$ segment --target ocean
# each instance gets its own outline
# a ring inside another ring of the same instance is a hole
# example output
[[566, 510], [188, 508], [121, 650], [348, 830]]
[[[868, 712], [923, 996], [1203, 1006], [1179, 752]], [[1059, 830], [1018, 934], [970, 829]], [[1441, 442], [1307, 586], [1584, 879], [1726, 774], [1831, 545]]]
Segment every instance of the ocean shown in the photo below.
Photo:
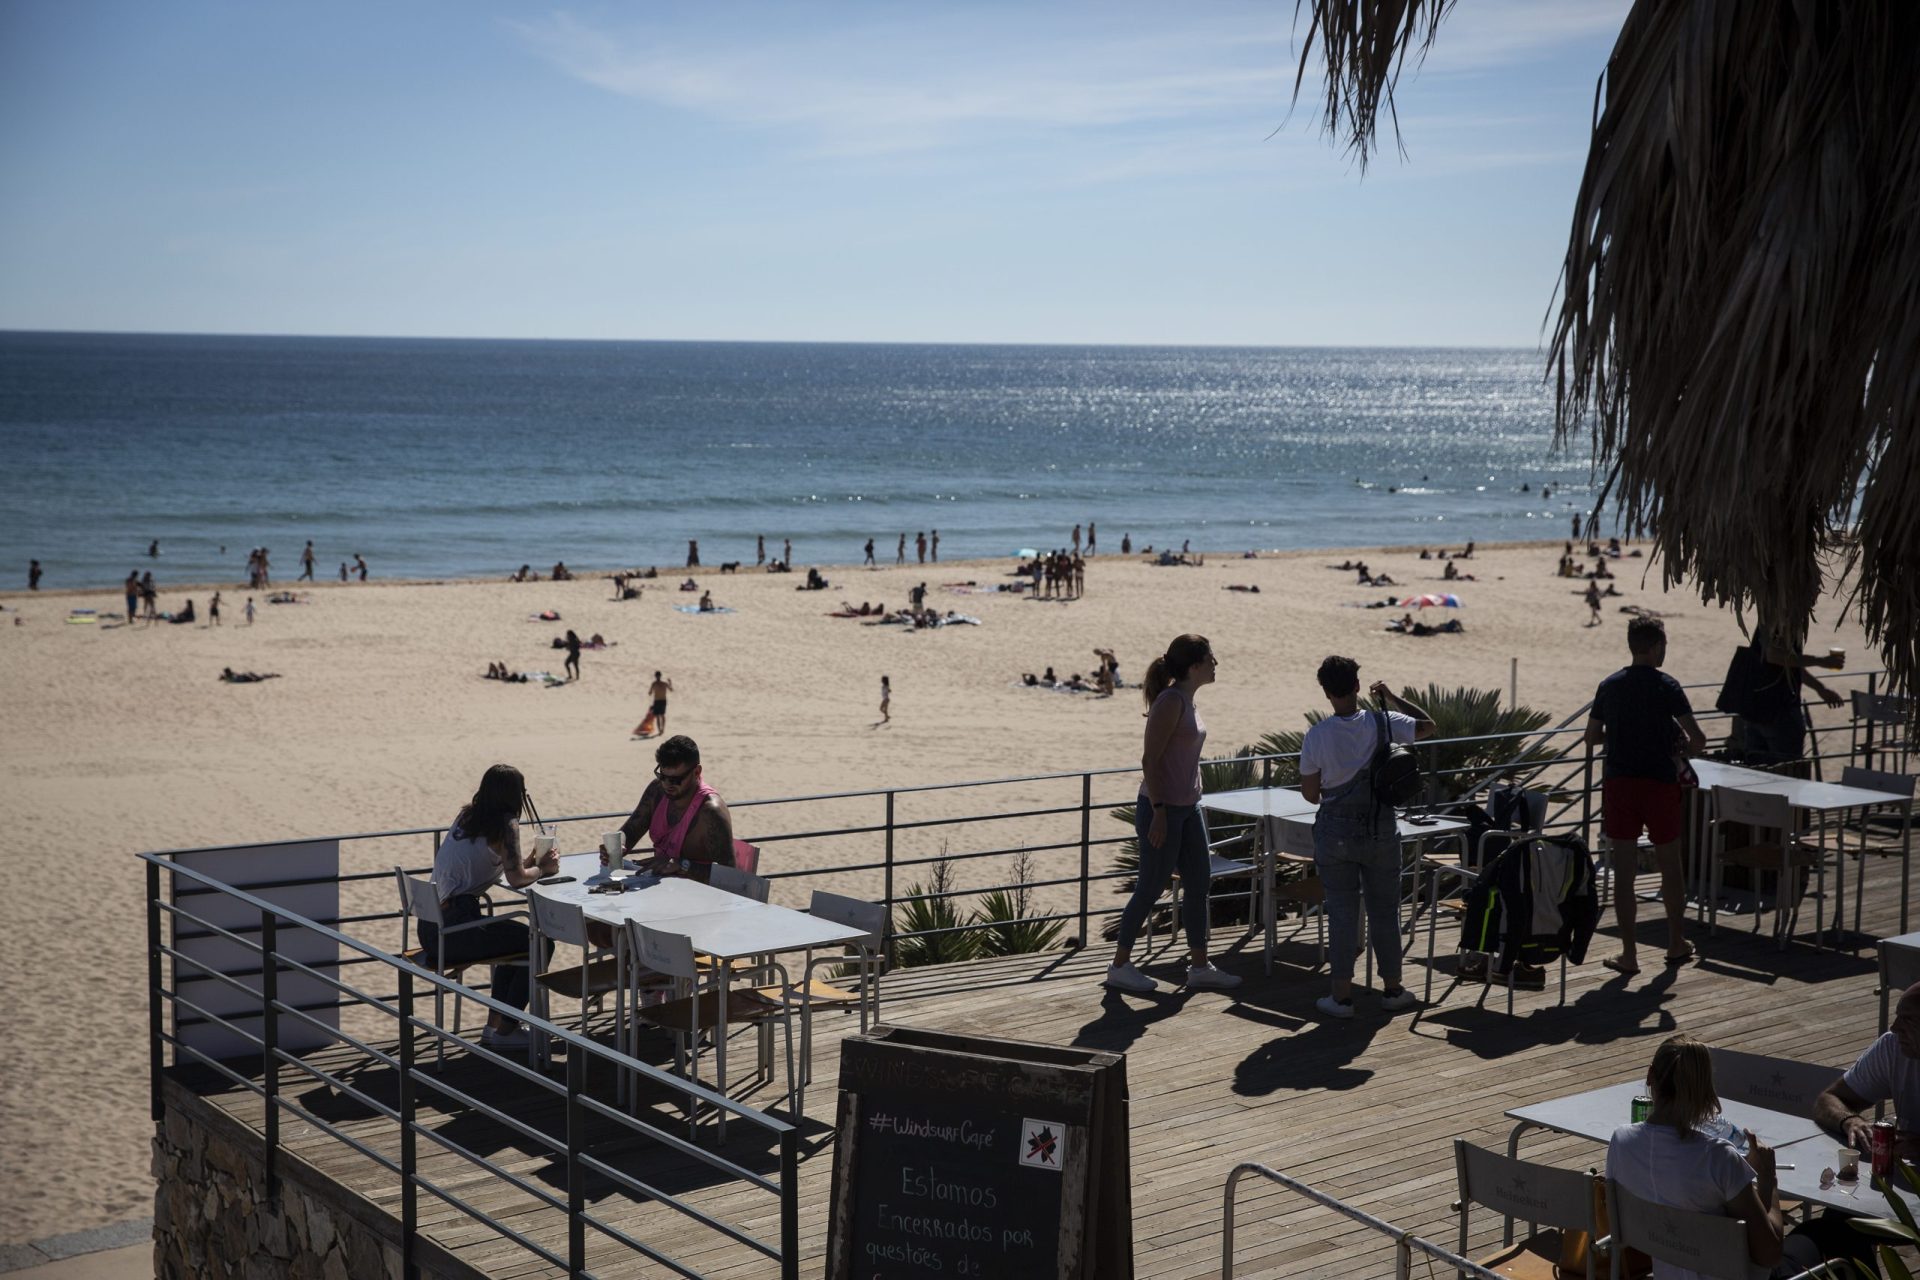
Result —
[[0, 516], [0, 586], [23, 588], [30, 558], [42, 561], [46, 588], [113, 586], [135, 567], [169, 583], [241, 580], [249, 548], [268, 546], [277, 582], [294, 578], [303, 542], [313, 540], [323, 577], [358, 552], [376, 577], [502, 577], [524, 563], [589, 570], [684, 563], [690, 537], [705, 563], [754, 559], [757, 534], [773, 558], [790, 538], [796, 565], [859, 562], [867, 537], [890, 563], [900, 534], [939, 530], [941, 557], [959, 560], [1067, 544], [1074, 523], [1097, 525], [1099, 552], [1182, 545], [1212, 551], [1561, 538], [1592, 494], [1586, 445], [1555, 454], [1542, 356], [1532, 351], [422, 340], [13, 333], [0, 333], [0, 436], [7, 460]]

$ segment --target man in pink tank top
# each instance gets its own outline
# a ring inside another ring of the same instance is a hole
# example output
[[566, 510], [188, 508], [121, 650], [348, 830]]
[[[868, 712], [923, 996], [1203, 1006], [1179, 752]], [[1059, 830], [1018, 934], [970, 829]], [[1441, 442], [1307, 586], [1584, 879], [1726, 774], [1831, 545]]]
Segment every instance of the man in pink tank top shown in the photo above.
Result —
[[654, 856], [650, 868], [662, 875], [687, 874], [704, 881], [712, 864], [734, 865], [734, 840], [729, 811], [715, 790], [703, 781], [698, 745], [688, 736], [678, 735], [663, 741], [656, 751], [654, 777], [629, 818], [621, 825], [625, 852], [632, 853], [644, 832]]

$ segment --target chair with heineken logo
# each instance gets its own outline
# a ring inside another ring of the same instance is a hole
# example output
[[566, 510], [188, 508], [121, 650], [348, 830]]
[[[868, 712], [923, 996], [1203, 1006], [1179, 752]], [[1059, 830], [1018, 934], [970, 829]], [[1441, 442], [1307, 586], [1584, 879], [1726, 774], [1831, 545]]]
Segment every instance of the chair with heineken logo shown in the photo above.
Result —
[[[1459, 1196], [1452, 1206], [1459, 1219], [1458, 1253], [1467, 1257], [1470, 1209], [1475, 1203], [1507, 1216], [1504, 1246], [1494, 1254], [1476, 1259], [1479, 1265], [1514, 1280], [1551, 1280], [1555, 1276], [1595, 1278], [1599, 1274], [1592, 1244], [1601, 1234], [1596, 1225], [1594, 1175], [1513, 1159], [1456, 1138], [1454, 1143]], [[1514, 1220], [1530, 1223], [1530, 1234], [1515, 1242]]]

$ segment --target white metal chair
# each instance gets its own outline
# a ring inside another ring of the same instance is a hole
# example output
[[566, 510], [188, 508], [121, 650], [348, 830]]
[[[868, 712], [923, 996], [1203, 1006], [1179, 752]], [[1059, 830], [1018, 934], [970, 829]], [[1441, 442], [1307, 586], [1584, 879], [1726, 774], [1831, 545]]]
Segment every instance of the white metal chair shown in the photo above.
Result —
[[[1259, 863], [1242, 861], [1224, 856], [1218, 851], [1247, 843], [1249, 836], [1245, 832], [1209, 843], [1209, 893], [1210, 897], [1213, 885], [1223, 880], [1248, 879], [1246, 895], [1250, 905], [1249, 921], [1256, 927], [1265, 924], [1259, 917], [1258, 895], [1253, 883], [1259, 872]], [[1180, 901], [1184, 882], [1177, 869], [1169, 880], [1171, 897], [1170, 938], [1177, 941], [1179, 933]], [[1154, 932], [1154, 913], [1149, 911], [1144, 922], [1145, 942], [1151, 951]]]
[[[1451, 1207], [1458, 1216], [1458, 1254], [1467, 1256], [1470, 1206], [1479, 1204], [1509, 1218], [1508, 1243], [1497, 1253], [1476, 1259], [1480, 1266], [1517, 1280], [1550, 1280], [1557, 1275], [1565, 1233], [1584, 1230], [1589, 1241], [1598, 1239], [1593, 1175], [1512, 1159], [1456, 1138], [1455, 1145], [1458, 1197]], [[1511, 1222], [1514, 1218], [1533, 1224], [1533, 1232], [1518, 1242], [1512, 1241]], [[1588, 1249], [1584, 1273], [1588, 1280], [1595, 1280], [1593, 1250]]]
[[[448, 937], [493, 921], [528, 917], [525, 911], [492, 912], [482, 919], [448, 927], [444, 925], [438, 893], [431, 881], [408, 876], [400, 866], [393, 869], [398, 884], [402, 914], [401, 958], [461, 982], [467, 968], [479, 965], [509, 967], [513, 966], [530, 967], [530, 956], [523, 952], [467, 959], [450, 964], [444, 960], [445, 941]], [[436, 944], [431, 953], [423, 946], [412, 945], [410, 941], [414, 921], [434, 924], [436, 931]], [[434, 1019], [436, 1026], [444, 1026], [444, 990], [436, 985], [434, 989]], [[435, 1069], [443, 1065], [445, 1043], [443, 1037], [435, 1037]], [[456, 995], [453, 1032], [457, 1037], [460, 1031], [461, 1002]]]
[[[1842, 769], [1841, 785], [1905, 796], [1911, 799], [1915, 794], [1916, 778], [1910, 774], [1884, 771], [1848, 765]], [[1884, 809], [1873, 813], [1861, 812], [1856, 828], [1861, 843], [1851, 850], [1842, 851], [1856, 858], [1854, 929], [1858, 933], [1863, 901], [1864, 874], [1868, 857], [1897, 856], [1897, 850], [1891, 847], [1870, 847], [1866, 842], [1872, 828], [1873, 816], [1889, 816]], [[1893, 817], [1893, 830], [1898, 833], [1900, 818]]]
[[847, 965], [847, 955], [814, 957], [809, 949], [798, 982], [790, 986], [764, 986], [756, 989], [763, 998], [797, 1004], [802, 1015], [801, 1064], [801, 1105], [804, 1110], [804, 1085], [812, 1081], [811, 1022], [814, 1007], [858, 1008], [862, 1033], [879, 1020], [879, 975], [885, 963], [884, 947], [889, 915], [884, 905], [818, 890], [812, 896], [808, 914], [863, 932], [844, 945], [858, 953], [852, 958], [858, 966], [859, 989], [852, 992], [816, 976], [817, 968]]
[[[559, 901], [531, 892], [528, 897], [534, 929], [545, 941], [578, 947], [583, 953], [580, 964], [552, 967], [534, 976], [534, 982], [543, 992], [579, 1002], [579, 1032], [583, 1037], [588, 1034], [590, 1010], [599, 1006], [605, 996], [618, 990], [620, 980], [616, 958], [611, 950], [595, 946], [588, 937], [584, 910], [579, 904]], [[537, 1034], [538, 1061], [544, 1064], [547, 1054], [546, 1036]], [[658, 975], [652, 975], [655, 984], [665, 983]]]
[[[1749, 1280], [1756, 1272], [1749, 1253], [1744, 1219], [1678, 1209], [1647, 1201], [1626, 1190], [1616, 1179], [1607, 1179], [1607, 1196], [1611, 1228], [1611, 1276], [1620, 1280], [1625, 1249], [1635, 1249], [1653, 1258], [1716, 1280]], [[1790, 1280], [1808, 1280], [1831, 1273], [1824, 1265], [1797, 1274]]]
[[1715, 1089], [1722, 1102], [1738, 1102], [1806, 1119], [1813, 1119], [1815, 1099], [1841, 1074], [1841, 1068], [1822, 1066], [1713, 1046], [1710, 1050]]
[[709, 883], [711, 887], [738, 896], [744, 896], [761, 903], [768, 902], [770, 891], [770, 880], [737, 868], [721, 864], [714, 864], [710, 869]]
[[[1717, 917], [1725, 868], [1730, 865], [1747, 869], [1754, 877], [1754, 932], [1759, 931], [1761, 876], [1776, 876], [1773, 935], [1779, 948], [1785, 950], [1798, 917], [1800, 871], [1812, 867], [1818, 875], [1817, 896], [1824, 902], [1825, 857], [1797, 839], [1791, 803], [1782, 795], [1718, 786], [1713, 788], [1713, 828], [1709, 852], [1709, 934], [1717, 932]], [[1727, 823], [1743, 824], [1752, 830], [1751, 843], [1727, 848]], [[1816, 930], [1816, 945], [1820, 945], [1820, 932]]]
[[[641, 965], [675, 980], [688, 994], [635, 1011], [635, 1023], [659, 1027], [677, 1036], [676, 1067], [684, 1065], [687, 1078], [698, 1082], [702, 1032], [714, 1032], [713, 1049], [716, 1060], [716, 1091], [726, 1093], [727, 1037], [718, 1034], [723, 998], [727, 1029], [779, 1020], [785, 1036], [787, 1071], [787, 1106], [790, 1115], [799, 1116], [799, 1082], [795, 1068], [790, 999], [770, 1000], [750, 988], [721, 987], [720, 969], [704, 969], [698, 964], [690, 937], [629, 920], [626, 925], [630, 953]], [[700, 1107], [690, 1096], [687, 1103], [689, 1137], [696, 1133]], [[718, 1116], [718, 1135], [724, 1142], [726, 1115], [722, 1110]], [[771, 961], [765, 967], [779, 972], [786, 987], [784, 969]]]

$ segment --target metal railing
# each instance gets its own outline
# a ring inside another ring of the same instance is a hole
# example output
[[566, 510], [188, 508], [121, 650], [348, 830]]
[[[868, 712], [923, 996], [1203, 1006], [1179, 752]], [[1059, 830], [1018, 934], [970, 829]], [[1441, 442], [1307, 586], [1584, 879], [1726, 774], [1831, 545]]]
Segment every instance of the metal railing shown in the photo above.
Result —
[[1501, 1275], [1434, 1243], [1396, 1226], [1288, 1175], [1256, 1162], [1242, 1162], [1233, 1169], [1226, 1180], [1223, 1201], [1222, 1278], [1230, 1280], [1234, 1273], [1235, 1201], [1239, 1181], [1249, 1173], [1264, 1178], [1336, 1212], [1392, 1240], [1396, 1251], [1395, 1280], [1409, 1280], [1413, 1258], [1417, 1254], [1453, 1268], [1462, 1275], [1477, 1280], [1504, 1280]]
[[[698, 1277], [697, 1270], [587, 1209], [588, 1179], [603, 1180], [638, 1198], [662, 1205], [777, 1264], [784, 1280], [799, 1277], [797, 1178], [798, 1134], [793, 1126], [683, 1078], [554, 1025], [161, 855], [142, 854], [146, 866], [151, 1107], [156, 1122], [164, 1117], [165, 1047], [172, 1046], [177, 1066], [188, 1061], [263, 1099], [264, 1166], [270, 1190], [278, 1181], [282, 1112], [339, 1141], [399, 1180], [402, 1263], [407, 1276], [418, 1276], [420, 1196], [424, 1192], [571, 1276], [590, 1277], [587, 1229], [682, 1276]], [[778, 1149], [778, 1175], [774, 1178], [696, 1145], [641, 1116], [605, 1104], [584, 1089], [589, 1060], [678, 1095], [687, 1106], [712, 1107], [764, 1133]], [[750, 1184], [777, 1200], [779, 1240], [765, 1240], [619, 1168], [603, 1149], [609, 1125], [619, 1143], [634, 1140], [702, 1163], [730, 1182]], [[566, 1047], [566, 1072], [560, 1081], [415, 1016], [417, 997], [437, 990], [531, 1024]], [[423, 1043], [450, 1042], [562, 1103], [563, 1125], [558, 1134], [521, 1119], [422, 1069]], [[559, 1160], [564, 1170], [564, 1196], [548, 1191], [421, 1120], [422, 1095], [433, 1095], [492, 1121]], [[507, 1186], [536, 1205], [566, 1216], [565, 1252], [544, 1246], [529, 1233], [420, 1173], [421, 1139], [479, 1168], [491, 1188]], [[396, 1074], [398, 1105], [388, 1105], [343, 1075], [282, 1047], [284, 1019], [318, 1031], [357, 1052], [360, 1065], [378, 1065]], [[279, 980], [287, 972], [318, 981], [393, 1028], [398, 1050], [392, 1053], [313, 1016], [323, 1005], [290, 1003], [279, 995]], [[282, 946], [283, 933], [304, 930], [396, 975], [399, 989], [396, 1003], [368, 994], [317, 966], [296, 960]], [[287, 1096], [282, 1086], [289, 1073], [311, 1079], [397, 1126], [395, 1149], [378, 1149]], [[198, 1024], [216, 1026], [259, 1049], [259, 1081], [165, 1029], [165, 1008], [188, 1012]], [[257, 969], [223, 973], [168, 943], [165, 919], [242, 947], [260, 958]], [[230, 929], [161, 896], [163, 873], [258, 913], [258, 928]], [[182, 971], [195, 981], [211, 979], [243, 995], [246, 1009], [218, 1014], [180, 993]], [[238, 1024], [259, 1018], [259, 1035]]]

